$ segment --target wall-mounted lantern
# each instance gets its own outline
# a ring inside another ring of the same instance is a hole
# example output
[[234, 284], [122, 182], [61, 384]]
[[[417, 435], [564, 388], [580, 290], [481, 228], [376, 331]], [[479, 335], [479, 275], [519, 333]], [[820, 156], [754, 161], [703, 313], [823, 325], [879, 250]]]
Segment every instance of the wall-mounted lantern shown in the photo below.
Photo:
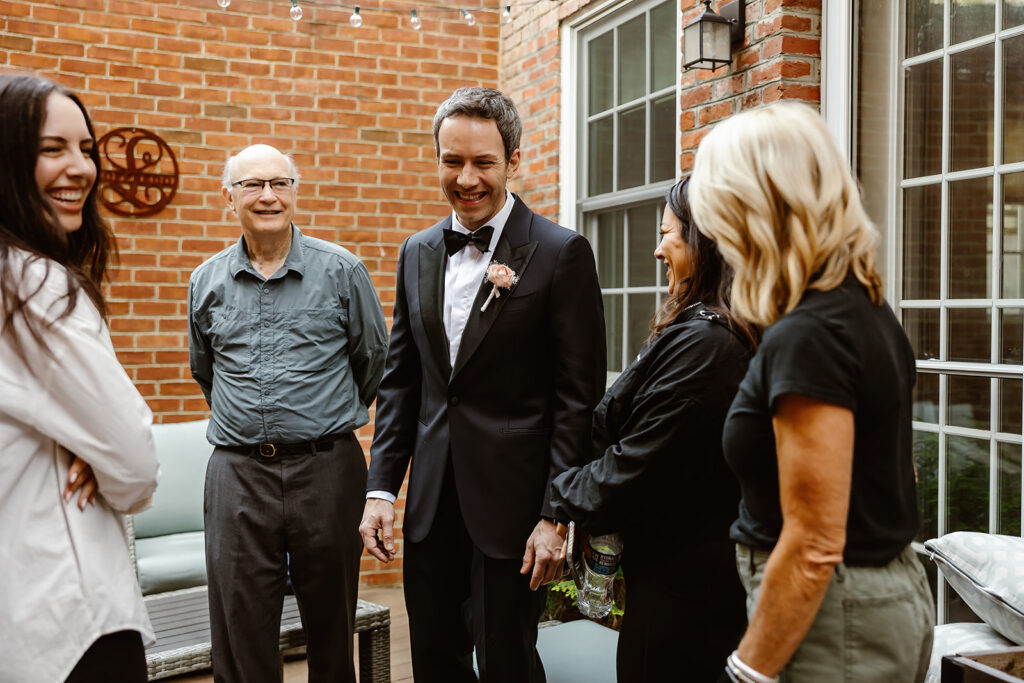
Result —
[[743, 41], [745, 33], [745, 0], [735, 0], [723, 6], [719, 15], [710, 8], [711, 0], [704, 0], [705, 7], [701, 15], [684, 28], [683, 65], [685, 69], [694, 68], [715, 70], [720, 66], [726, 66], [732, 62], [732, 45]]

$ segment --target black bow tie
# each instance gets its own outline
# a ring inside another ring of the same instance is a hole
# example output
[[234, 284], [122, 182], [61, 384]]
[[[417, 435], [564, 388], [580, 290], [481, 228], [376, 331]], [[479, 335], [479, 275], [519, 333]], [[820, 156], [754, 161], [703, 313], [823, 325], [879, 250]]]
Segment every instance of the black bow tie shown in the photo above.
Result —
[[466, 245], [471, 243], [482, 253], [489, 251], [489, 246], [494, 229], [491, 225], [486, 225], [469, 234], [456, 231], [452, 229], [444, 229], [444, 242], [448, 255], [451, 256], [462, 250]]

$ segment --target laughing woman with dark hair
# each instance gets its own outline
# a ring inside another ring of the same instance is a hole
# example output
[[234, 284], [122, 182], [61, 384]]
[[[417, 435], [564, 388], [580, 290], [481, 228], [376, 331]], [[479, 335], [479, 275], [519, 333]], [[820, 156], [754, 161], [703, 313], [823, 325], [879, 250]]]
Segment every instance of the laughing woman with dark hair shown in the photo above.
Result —
[[153, 638], [129, 555], [122, 513], [145, 508], [156, 486], [158, 468], [150, 430], [152, 414], [116, 359], [103, 316], [101, 285], [114, 241], [96, 208], [96, 182], [99, 160], [92, 126], [81, 101], [55, 83], [31, 76], [0, 76], [0, 607], [0, 666], [3, 680], [15, 683], [45, 681], [133, 683], [147, 680], [142, 636]]
[[666, 264], [670, 295], [652, 323], [652, 334], [634, 362], [619, 376], [595, 411], [593, 421], [594, 461], [565, 472], [554, 481], [553, 505], [560, 522], [574, 521], [593, 535], [621, 530], [626, 544], [622, 562], [628, 590], [617, 658], [618, 681], [681, 680], [679, 646], [687, 644], [685, 680], [714, 680], [723, 659], [736, 646], [745, 626], [744, 593], [737, 576], [729, 527], [736, 515], [740, 491], [722, 456], [721, 437], [725, 417], [756, 343], [751, 329], [731, 314], [728, 301], [730, 273], [712, 242], [697, 230], [690, 219], [686, 179], [669, 189], [661, 228], [662, 240], [654, 255]]

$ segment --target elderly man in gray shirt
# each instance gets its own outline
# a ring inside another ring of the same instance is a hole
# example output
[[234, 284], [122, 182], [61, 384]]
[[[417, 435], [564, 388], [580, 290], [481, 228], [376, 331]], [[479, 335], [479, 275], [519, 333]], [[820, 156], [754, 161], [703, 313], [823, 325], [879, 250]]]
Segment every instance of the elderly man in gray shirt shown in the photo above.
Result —
[[241, 225], [240, 241], [201, 264], [191, 275], [188, 299], [188, 324], [191, 371], [212, 409], [207, 438], [216, 446], [208, 467], [205, 494], [205, 523], [214, 673], [216, 681], [247, 683], [279, 680], [278, 634], [283, 597], [290, 574], [307, 636], [309, 681], [355, 681], [352, 633], [362, 544], [358, 532], [366, 480], [365, 457], [352, 431], [368, 422], [368, 408], [374, 399], [385, 361], [387, 331], [381, 307], [365, 266], [345, 248], [302, 234], [292, 223], [299, 177], [293, 161], [273, 147], [254, 144], [230, 159], [224, 170], [222, 193]]

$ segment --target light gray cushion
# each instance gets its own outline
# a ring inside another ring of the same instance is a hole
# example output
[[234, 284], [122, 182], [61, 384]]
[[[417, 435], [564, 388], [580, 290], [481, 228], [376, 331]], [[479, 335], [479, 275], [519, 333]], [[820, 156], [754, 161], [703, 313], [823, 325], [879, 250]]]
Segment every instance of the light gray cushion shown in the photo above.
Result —
[[1004, 649], [1014, 646], [1011, 642], [1001, 636], [984, 623], [956, 623], [936, 626], [934, 630], [934, 640], [929, 667], [924, 683], [941, 683], [941, 660], [943, 656], [964, 653], [982, 652], [992, 650]]
[[134, 517], [136, 539], [141, 539], [177, 533], [203, 531], [203, 500], [206, 466], [214, 447], [206, 439], [207, 420], [179, 423], [153, 425], [152, 430], [161, 472], [159, 484], [153, 498], [153, 507]]
[[204, 532], [199, 531], [140, 539], [136, 541], [137, 565], [140, 587], [144, 595], [200, 586], [207, 584], [204, 543]]
[[544, 666], [548, 683], [616, 683], [616, 657], [618, 632], [586, 619], [564, 623], [539, 629], [537, 648]]
[[949, 583], [971, 609], [990, 627], [1018, 645], [1024, 645], [1024, 538], [976, 532], [955, 532], [926, 542], [925, 546]]
[[[618, 632], [588, 620], [584, 619], [570, 622], [543, 622], [538, 630], [537, 649], [544, 667], [547, 683], [617, 683], [616, 659]], [[479, 675], [475, 650], [473, 654], [473, 671]]]

